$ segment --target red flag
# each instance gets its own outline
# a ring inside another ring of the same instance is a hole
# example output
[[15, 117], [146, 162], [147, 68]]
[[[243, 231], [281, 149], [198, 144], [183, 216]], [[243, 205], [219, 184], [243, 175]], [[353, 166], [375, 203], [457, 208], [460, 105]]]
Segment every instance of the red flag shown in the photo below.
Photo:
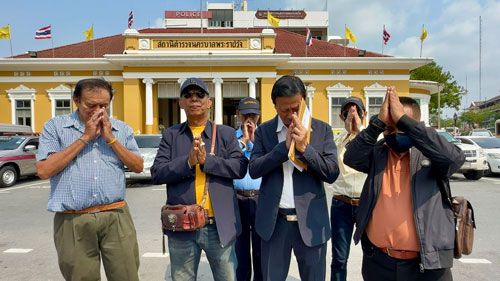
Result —
[[387, 43], [389, 40], [391, 36], [390, 35], [387, 31], [385, 27], [385, 26], [384, 24], [383, 31], [383, 39], [384, 45], [387, 45]]

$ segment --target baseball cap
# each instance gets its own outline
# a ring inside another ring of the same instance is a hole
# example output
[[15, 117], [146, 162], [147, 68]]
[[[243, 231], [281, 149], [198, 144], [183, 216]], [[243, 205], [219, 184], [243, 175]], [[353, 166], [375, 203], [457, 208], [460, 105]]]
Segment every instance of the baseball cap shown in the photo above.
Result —
[[260, 115], [260, 104], [258, 100], [254, 98], [249, 97], [241, 99], [238, 105], [238, 110], [241, 114], [245, 115], [246, 114], [256, 114]]
[[208, 95], [209, 94], [208, 89], [206, 85], [201, 79], [195, 78], [187, 78], [182, 85], [180, 90], [180, 94], [182, 95], [186, 89], [192, 86], [194, 86], [198, 88], [204, 92]]
[[359, 108], [357, 109], [361, 109], [361, 111], [365, 111], [365, 108], [361, 99], [357, 97], [351, 96], [350, 96], [343, 101], [341, 105], [341, 112], [343, 112], [348, 104], [354, 104]]

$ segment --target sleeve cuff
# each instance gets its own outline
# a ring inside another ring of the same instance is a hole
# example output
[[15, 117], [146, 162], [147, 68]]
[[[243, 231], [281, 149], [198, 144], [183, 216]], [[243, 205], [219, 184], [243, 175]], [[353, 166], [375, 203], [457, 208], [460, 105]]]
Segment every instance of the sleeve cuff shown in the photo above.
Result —
[[404, 114], [397, 123], [396, 125], [398, 129], [404, 132], [410, 131], [413, 128], [418, 125], [418, 121], [415, 120]]

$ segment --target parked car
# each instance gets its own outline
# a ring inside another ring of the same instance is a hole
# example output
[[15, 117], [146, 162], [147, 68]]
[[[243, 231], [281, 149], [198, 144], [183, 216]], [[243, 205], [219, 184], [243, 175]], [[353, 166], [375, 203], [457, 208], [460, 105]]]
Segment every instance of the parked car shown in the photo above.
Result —
[[490, 130], [486, 129], [473, 129], [470, 133], [469, 137], [470, 136], [486, 137], [490, 137], [494, 136], [492, 132]]
[[38, 148], [39, 140], [37, 136], [0, 136], [0, 187], [9, 187], [15, 184], [20, 177], [27, 176], [36, 175], [36, 161], [35, 156]]
[[482, 148], [486, 156], [488, 167], [486, 174], [496, 173], [500, 173], [500, 139], [493, 137], [485, 137], [467, 136], [463, 136], [458, 138], [463, 142], [461, 143], [477, 145]]
[[25, 135], [29, 136], [30, 135], [34, 135], [31, 127], [30, 126], [22, 125], [10, 124], [0, 123], [0, 136], [8, 136], [21, 135]]
[[162, 136], [159, 134], [145, 134], [139, 135], [134, 136], [139, 148], [141, 155], [144, 160], [144, 167], [142, 173], [135, 173], [127, 169], [126, 168], [125, 173], [126, 179], [151, 179], [151, 174], [150, 169], [153, 164], [155, 158], [157, 153]]
[[462, 173], [467, 179], [472, 180], [477, 180], [481, 178], [488, 169], [487, 161], [482, 148], [476, 145], [461, 143], [461, 141], [454, 137], [449, 133], [443, 130], [437, 130], [439, 135], [443, 137], [448, 141], [454, 144], [460, 148], [464, 153], [466, 160], [462, 166], [459, 170], [459, 173]]

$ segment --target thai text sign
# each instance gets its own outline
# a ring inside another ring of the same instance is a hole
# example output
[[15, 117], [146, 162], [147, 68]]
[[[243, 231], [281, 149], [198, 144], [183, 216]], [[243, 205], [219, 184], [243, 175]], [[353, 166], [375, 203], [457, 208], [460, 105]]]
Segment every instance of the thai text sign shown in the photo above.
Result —
[[248, 39], [209, 39], [211, 40], [203, 39], [161, 39], [159, 40], [153, 40], [153, 49], [248, 49], [249, 47]]

